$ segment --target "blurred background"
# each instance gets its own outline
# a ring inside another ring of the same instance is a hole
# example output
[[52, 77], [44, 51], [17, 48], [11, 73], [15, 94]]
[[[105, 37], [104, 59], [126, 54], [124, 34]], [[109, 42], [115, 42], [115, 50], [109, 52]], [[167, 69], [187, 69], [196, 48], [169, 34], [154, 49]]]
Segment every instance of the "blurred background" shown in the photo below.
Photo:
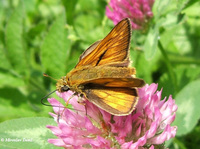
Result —
[[[96, 41], [105, 37], [114, 26], [112, 16], [108, 9], [112, 10], [112, 5], [106, 0], [20, 0], [0, 0], [0, 122], [13, 119], [25, 117], [49, 117], [48, 112], [52, 111], [52, 107], [48, 107], [41, 104], [41, 99], [50, 92], [56, 89], [56, 80], [51, 79], [43, 76], [43, 72], [56, 79], [58, 79], [67, 74], [76, 64], [81, 53]], [[177, 112], [176, 119], [173, 124], [178, 126], [177, 136], [170, 143], [170, 148], [200, 148], [200, 124], [199, 120], [200, 116], [200, 60], [200, 0], [182, 0], [178, 1], [164, 0], [155, 0], [155, 2], [151, 1], [152, 7], [150, 16], [140, 22], [132, 16], [131, 20], [142, 26], [133, 26], [130, 53], [132, 64], [137, 69], [137, 77], [144, 79], [149, 84], [158, 82], [159, 90], [162, 89], [162, 98], [172, 96], [175, 100], [179, 108]], [[57, 97], [53, 93], [50, 97]]]

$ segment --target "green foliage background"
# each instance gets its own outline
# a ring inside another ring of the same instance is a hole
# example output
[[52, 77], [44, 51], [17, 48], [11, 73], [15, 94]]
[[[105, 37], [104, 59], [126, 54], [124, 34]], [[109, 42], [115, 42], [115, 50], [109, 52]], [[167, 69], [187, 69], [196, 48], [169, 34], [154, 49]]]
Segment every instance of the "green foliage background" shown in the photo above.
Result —
[[[55, 90], [55, 80], [43, 77], [43, 72], [57, 79], [63, 76], [73, 68], [77, 62], [80, 54], [90, 45], [94, 42], [105, 37], [110, 30], [114, 27], [113, 23], [105, 16], [105, 7], [107, 4], [107, 0], [20, 0], [0, 0], [0, 122], [0, 138], [34, 138], [33, 142], [29, 143], [25, 142], [10, 142], [0, 141], [0, 148], [57, 148], [46, 142], [47, 138], [55, 138], [48, 129], [44, 128], [46, 124], [55, 125], [52, 118], [48, 118], [48, 112], [52, 111], [52, 107], [46, 107], [40, 104], [40, 99], [51, 91]], [[142, 78], [149, 84], [153, 82], [158, 83], [159, 89], [163, 89], [163, 97], [172, 95], [179, 107], [176, 119], [173, 124], [178, 126], [177, 136], [172, 140], [168, 144], [170, 148], [179, 148], [183, 149], [190, 148], [200, 148], [200, 124], [199, 120], [200, 116], [200, 63], [200, 4], [199, 0], [155, 0], [153, 11], [154, 17], [149, 24], [149, 28], [146, 32], [134, 31], [131, 42], [131, 57], [133, 61], [133, 65], [137, 70], [137, 77]]]

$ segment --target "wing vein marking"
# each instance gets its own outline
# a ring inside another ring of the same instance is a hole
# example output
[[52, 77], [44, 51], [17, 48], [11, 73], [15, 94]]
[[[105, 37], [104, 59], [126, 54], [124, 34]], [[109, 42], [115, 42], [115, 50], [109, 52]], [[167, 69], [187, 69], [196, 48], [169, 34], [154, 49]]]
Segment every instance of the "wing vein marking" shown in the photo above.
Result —
[[96, 66], [97, 66], [103, 57], [104, 55], [107, 51], [106, 49], [100, 56], [96, 64]]

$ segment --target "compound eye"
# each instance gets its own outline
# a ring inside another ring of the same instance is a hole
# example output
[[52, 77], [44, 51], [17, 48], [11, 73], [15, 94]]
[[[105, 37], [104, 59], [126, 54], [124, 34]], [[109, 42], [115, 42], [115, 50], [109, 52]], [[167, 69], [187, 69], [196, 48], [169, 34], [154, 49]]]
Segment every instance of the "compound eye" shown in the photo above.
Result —
[[70, 88], [68, 86], [64, 86], [61, 88], [61, 92], [64, 92], [69, 90]]

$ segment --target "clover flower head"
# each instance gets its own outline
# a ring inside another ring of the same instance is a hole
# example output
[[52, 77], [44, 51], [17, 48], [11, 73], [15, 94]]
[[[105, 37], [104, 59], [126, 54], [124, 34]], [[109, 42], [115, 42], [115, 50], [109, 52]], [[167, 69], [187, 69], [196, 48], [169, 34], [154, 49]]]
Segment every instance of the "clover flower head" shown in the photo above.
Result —
[[121, 20], [124, 18], [130, 18], [133, 30], [140, 30], [145, 28], [149, 21], [153, 16], [152, 8], [154, 3], [154, 0], [110, 0], [109, 4], [106, 8], [106, 13], [107, 17], [113, 21], [115, 25]]
[[[59, 138], [57, 139], [49, 139], [48, 142], [53, 144], [57, 146], [68, 148], [104, 148], [108, 149], [112, 148], [133, 149], [140, 149], [147, 148], [154, 149], [155, 146], [163, 146], [164, 142], [169, 139], [175, 137], [177, 127], [171, 125], [175, 118], [177, 107], [172, 97], [161, 99], [161, 95], [162, 91], [157, 91], [157, 84], [150, 84], [138, 89], [139, 99], [138, 103], [135, 110], [129, 115], [125, 116], [114, 116], [103, 110], [98, 107], [87, 100], [84, 100], [80, 103], [77, 102], [78, 98], [77, 96], [73, 97], [69, 102], [75, 110], [71, 110], [60, 105], [63, 105], [52, 97], [48, 99], [49, 103], [57, 107], [53, 107], [55, 114], [50, 113], [58, 124], [57, 126], [46, 126]], [[65, 103], [73, 94], [73, 92], [70, 91], [62, 93], [57, 92], [57, 95], [65, 100]]]

